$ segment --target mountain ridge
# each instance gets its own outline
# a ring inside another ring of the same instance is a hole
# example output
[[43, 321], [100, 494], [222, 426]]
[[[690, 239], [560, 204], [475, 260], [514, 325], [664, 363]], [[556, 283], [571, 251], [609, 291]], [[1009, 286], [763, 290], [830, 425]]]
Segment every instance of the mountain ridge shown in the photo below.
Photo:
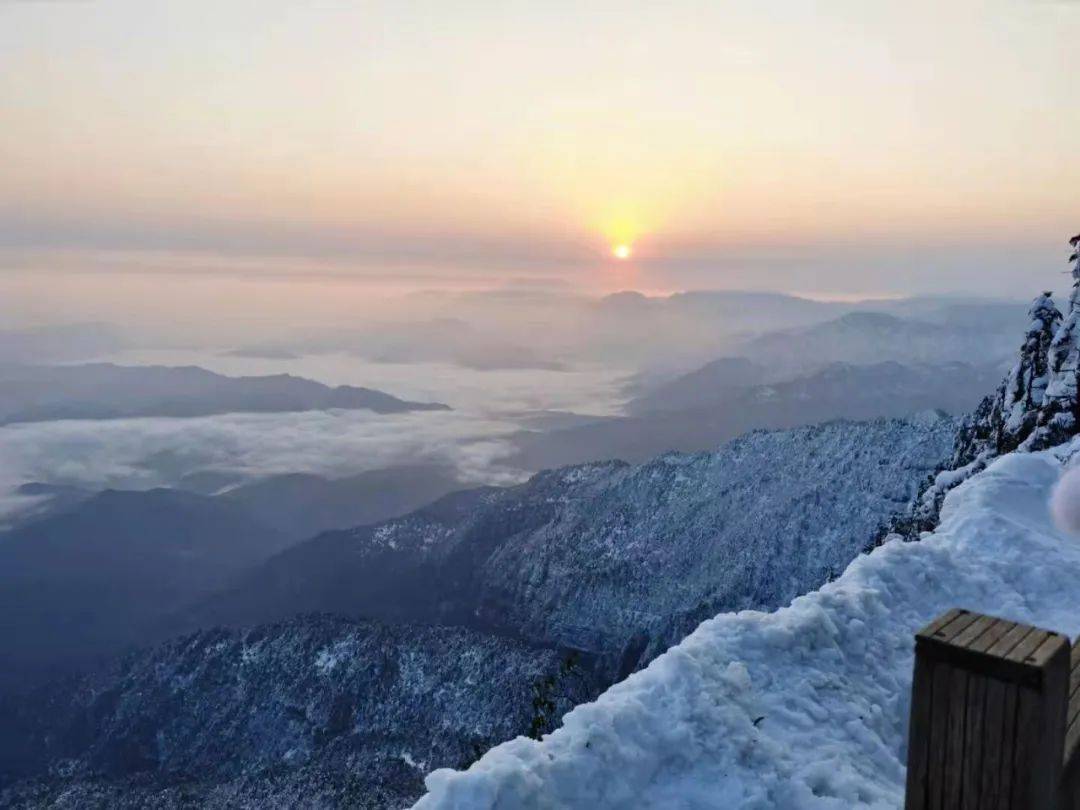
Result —
[[257, 376], [227, 377], [196, 366], [123, 366], [108, 362], [61, 366], [0, 365], [0, 425], [66, 419], [115, 419], [139, 417], [195, 417], [237, 412], [267, 413], [334, 409], [363, 409], [385, 414], [413, 411], [450, 410], [446, 404], [411, 402], [374, 389], [351, 386], [330, 387], [309, 379], [288, 374]]

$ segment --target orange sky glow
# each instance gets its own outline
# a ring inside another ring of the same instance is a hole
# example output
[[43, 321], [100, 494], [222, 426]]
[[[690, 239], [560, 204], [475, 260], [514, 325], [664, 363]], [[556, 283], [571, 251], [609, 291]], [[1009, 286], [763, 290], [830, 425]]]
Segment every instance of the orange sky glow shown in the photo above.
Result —
[[[240, 255], [290, 260], [296, 273], [309, 263], [370, 277], [429, 269], [449, 287], [478, 273], [493, 284], [515, 275], [544, 275], [598, 288], [612, 283], [615, 246], [630, 245], [639, 283], [653, 289], [747, 286], [851, 293], [968, 288], [979, 278], [976, 254], [1000, 246], [1031, 261], [1054, 261], [1060, 241], [1078, 227], [1080, 162], [1076, 160], [1075, 43], [1080, 40], [1080, 5], [1060, 2], [759, 3], [438, 4], [147, 3], [106, 0], [100, 3], [5, 3], [0, 9], [0, 272], [76, 266], [100, 266], [100, 255], [199, 255], [226, 265]], [[991, 271], [989, 285], [1005, 293], [1027, 288], [1022, 269]], [[810, 256], [821, 269], [800, 279], [777, 267]], [[908, 284], [881, 257], [902, 255], [916, 272]]]

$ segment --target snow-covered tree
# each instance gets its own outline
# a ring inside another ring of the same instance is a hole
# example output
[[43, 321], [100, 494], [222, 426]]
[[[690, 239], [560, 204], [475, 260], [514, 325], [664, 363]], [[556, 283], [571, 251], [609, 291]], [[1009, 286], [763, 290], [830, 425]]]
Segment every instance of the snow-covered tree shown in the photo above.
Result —
[[[1016, 362], [995, 393], [985, 398], [959, 429], [952, 458], [937, 474], [927, 479], [908, 512], [895, 518], [881, 535], [898, 534], [911, 540], [935, 528], [946, 493], [963, 481], [983, 469], [997, 456], [1019, 449], [1033, 449], [1038, 441], [1059, 442], [1076, 432], [1076, 379], [1077, 359], [1076, 340], [1080, 333], [1080, 264], [1074, 252], [1074, 287], [1070, 302], [1070, 317], [1064, 320], [1047, 291], [1034, 300], [1029, 310], [1030, 321]], [[1069, 425], [1063, 427], [1062, 417], [1048, 417], [1050, 410], [1073, 418]], [[1055, 427], [1053, 435], [1044, 428], [1044, 418]], [[1051, 400], [1051, 392], [1062, 391], [1057, 400]], [[1080, 241], [1078, 237], [1072, 240], [1074, 249]]]
[[1049, 358], [1051, 347], [1062, 321], [1062, 315], [1052, 301], [1050, 292], [1044, 292], [1033, 303], [1029, 311], [1030, 323], [1017, 362], [1004, 382], [1001, 394], [1000, 415], [1001, 423], [995, 437], [997, 453], [1009, 452], [1019, 446], [1035, 429], [1049, 383]]
[[1034, 300], [1029, 310], [1030, 321], [1016, 362], [995, 393], [985, 398], [973, 413], [966, 418], [958, 434], [956, 448], [949, 467], [954, 470], [970, 464], [980, 457], [985, 461], [1019, 447], [1036, 429], [1049, 384], [1051, 348], [1062, 324], [1062, 315], [1053, 303], [1050, 292], [1044, 292]]
[[1057, 445], [1069, 438], [1077, 432], [1080, 402], [1078, 398], [1078, 371], [1080, 367], [1080, 275], [1080, 234], [1070, 240], [1072, 252], [1069, 258], [1073, 282], [1067, 313], [1061, 325], [1057, 330], [1051, 343], [1049, 354], [1049, 378], [1039, 416], [1036, 430], [1024, 444], [1024, 449], [1036, 450]]
[[964, 418], [959, 429], [953, 455], [947, 468], [954, 469], [969, 464], [981, 455], [991, 452], [995, 455], [1004, 424], [1002, 407], [1006, 394], [1006, 384], [1004, 381], [994, 393], [985, 397], [971, 414]]

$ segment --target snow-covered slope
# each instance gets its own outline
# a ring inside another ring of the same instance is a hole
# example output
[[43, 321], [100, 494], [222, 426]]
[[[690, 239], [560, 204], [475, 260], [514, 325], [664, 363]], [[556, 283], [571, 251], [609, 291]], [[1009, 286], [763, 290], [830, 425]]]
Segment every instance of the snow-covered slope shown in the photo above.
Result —
[[[501, 545], [480, 567], [477, 582], [486, 597], [477, 609], [491, 622], [504, 622], [532, 637], [599, 653], [620, 648], [627, 669], [636, 660], [647, 661], [691, 632], [700, 622], [722, 610], [777, 607], [835, 577], [866, 545], [883, 516], [906, 505], [922, 473], [952, 440], [954, 421], [929, 414], [922, 420], [881, 420], [859, 423], [841, 421], [789, 431], [756, 431], [730, 442], [714, 453], [668, 454], [638, 466], [593, 465], [540, 473], [532, 483], [555, 509], [556, 519]], [[573, 497], [578, 487], [588, 490], [587, 498]], [[647, 644], [643, 654], [634, 652], [635, 644]]]
[[427, 777], [430, 793], [416, 805], [417, 810], [600, 808], [782, 808], [786, 810], [821, 810], [857, 807], [900, 808], [903, 803], [905, 745], [914, 631], [937, 614], [956, 605], [1075, 634], [1080, 630], [1080, 542], [1063, 537], [1051, 524], [1046, 501], [1067, 456], [1080, 451], [1080, 439], [1070, 445], [1042, 453], [1006, 455], [947, 495], [938, 531], [917, 543], [890, 542], [853, 562], [839, 579], [773, 613], [750, 611], [716, 616], [646, 668], [565, 717], [563, 727], [538, 743], [520, 738], [493, 749], [466, 772], [440, 770]]

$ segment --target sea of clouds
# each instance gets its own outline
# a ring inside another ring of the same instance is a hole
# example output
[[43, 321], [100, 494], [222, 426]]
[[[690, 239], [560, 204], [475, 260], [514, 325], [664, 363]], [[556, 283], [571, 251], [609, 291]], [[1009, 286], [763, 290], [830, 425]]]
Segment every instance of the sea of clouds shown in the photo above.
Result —
[[10, 425], [0, 428], [0, 520], [32, 503], [15, 491], [20, 484], [36, 481], [95, 489], [109, 488], [138, 489], [177, 485], [187, 475], [210, 472], [250, 479], [285, 472], [310, 472], [334, 478], [391, 465], [429, 461], [454, 466], [463, 482], [502, 484], [519, 482], [525, 475], [498, 462], [511, 451], [505, 438], [517, 429], [514, 424], [459, 412], [415, 413], [387, 416], [364, 411], [316, 411], [274, 414], [233, 414], [185, 419], [151, 418], [108, 420], [71, 420]]
[[210, 473], [245, 481], [279, 473], [302, 472], [338, 477], [390, 466], [428, 462], [453, 467], [464, 484], [513, 484], [527, 478], [527, 473], [505, 463], [514, 450], [509, 438], [528, 424], [530, 415], [539, 410], [584, 410], [591, 413], [610, 413], [615, 407], [620, 376], [589, 371], [551, 372], [498, 371], [480, 372], [433, 364], [366, 364], [351, 358], [325, 356], [286, 361], [252, 361], [206, 355], [140, 357], [142, 362], [198, 364], [226, 374], [291, 372], [332, 384], [368, 385], [407, 398], [450, 403], [454, 410], [390, 415], [345, 410], [258, 414], [239, 413], [193, 418], [145, 418], [106, 420], [65, 420], [0, 426], [0, 527], [37, 500], [16, 491], [26, 482], [72, 485], [91, 490], [107, 488], [134, 489], [181, 485], [186, 476]]

